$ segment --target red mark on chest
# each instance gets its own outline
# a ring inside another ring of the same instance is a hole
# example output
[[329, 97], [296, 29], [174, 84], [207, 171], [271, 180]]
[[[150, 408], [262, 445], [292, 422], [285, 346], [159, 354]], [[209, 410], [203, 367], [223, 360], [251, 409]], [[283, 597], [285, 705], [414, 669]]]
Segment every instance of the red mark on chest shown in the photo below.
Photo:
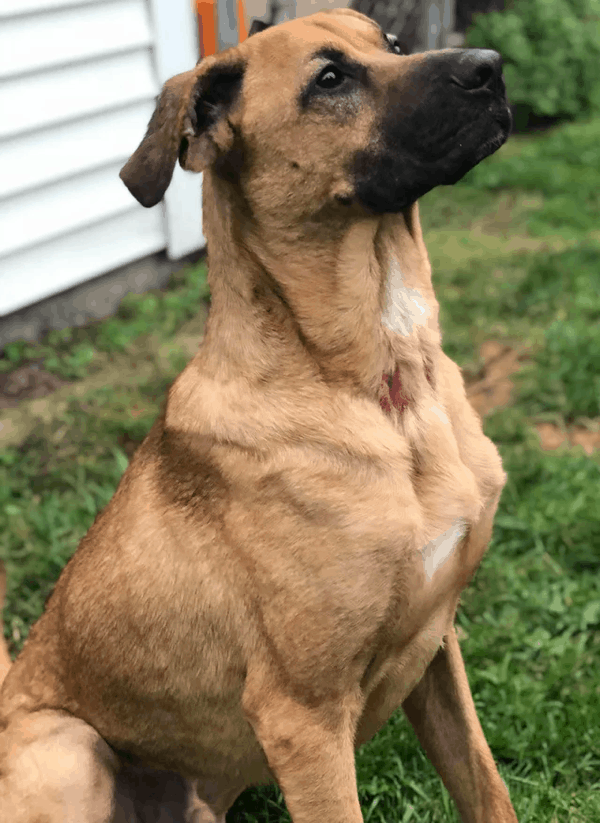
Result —
[[401, 413], [405, 410], [408, 405], [408, 401], [402, 392], [402, 385], [398, 366], [392, 375], [384, 373], [382, 377], [380, 396], [380, 404], [382, 408], [387, 414], [391, 413], [391, 408], [394, 407]]
[[[383, 373], [381, 382], [379, 403], [385, 413], [390, 414], [393, 406], [401, 413], [408, 407], [409, 402], [407, 397], [403, 393], [402, 384], [398, 366], [392, 374]], [[432, 370], [430, 365], [425, 365], [425, 375], [428, 383], [432, 386]]]

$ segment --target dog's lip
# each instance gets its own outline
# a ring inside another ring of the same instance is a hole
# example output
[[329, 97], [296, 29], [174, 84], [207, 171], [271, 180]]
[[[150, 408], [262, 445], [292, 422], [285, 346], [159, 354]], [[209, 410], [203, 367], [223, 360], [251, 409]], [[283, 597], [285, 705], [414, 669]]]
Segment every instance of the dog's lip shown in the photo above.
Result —
[[500, 116], [496, 116], [496, 122], [509, 134], [512, 126], [512, 116], [509, 104], [505, 96], [504, 95], [503, 104], [503, 109]]
[[510, 130], [512, 119], [510, 108], [505, 94], [495, 96], [494, 100], [487, 100], [485, 106], [477, 105], [469, 105], [462, 108], [460, 117], [461, 123], [459, 131], [472, 131], [474, 127], [482, 126], [487, 120], [488, 128], [496, 124], [505, 129]]
[[476, 155], [481, 159], [498, 150], [506, 141], [510, 133], [510, 116], [507, 123], [503, 117], [504, 120], [496, 119], [496, 123], [497, 129], [496, 133], [479, 145]]
[[[470, 130], [477, 124], [482, 124], [489, 117], [487, 129], [491, 130], [497, 130], [506, 137], [509, 135], [512, 123], [512, 117], [508, 103], [504, 99], [502, 107], [498, 109], [494, 112], [494, 106], [490, 106], [475, 120], [465, 126], [465, 129]], [[493, 134], [495, 135], [484, 142], [493, 142], [499, 138], [499, 134]]]
[[480, 147], [480, 151], [491, 149], [497, 149], [501, 147], [505, 141], [507, 135], [504, 130], [500, 130], [495, 136], [489, 139], [483, 143]]

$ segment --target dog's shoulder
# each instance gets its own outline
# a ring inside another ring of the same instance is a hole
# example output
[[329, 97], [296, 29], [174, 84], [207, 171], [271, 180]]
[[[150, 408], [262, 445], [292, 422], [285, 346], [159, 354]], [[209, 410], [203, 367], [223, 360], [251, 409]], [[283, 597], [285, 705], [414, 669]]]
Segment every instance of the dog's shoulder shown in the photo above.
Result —
[[440, 380], [440, 391], [444, 406], [452, 427], [461, 459], [474, 475], [484, 499], [492, 498], [502, 489], [506, 482], [507, 476], [503, 469], [500, 455], [496, 446], [484, 433], [482, 420], [469, 402], [462, 373], [458, 365], [444, 353], [440, 352], [438, 369]]

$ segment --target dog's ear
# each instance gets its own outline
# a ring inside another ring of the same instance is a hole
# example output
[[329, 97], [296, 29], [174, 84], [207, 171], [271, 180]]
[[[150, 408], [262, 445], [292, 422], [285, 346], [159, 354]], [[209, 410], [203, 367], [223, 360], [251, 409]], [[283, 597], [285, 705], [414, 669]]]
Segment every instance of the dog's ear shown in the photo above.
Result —
[[255, 18], [253, 19], [248, 33], [248, 37], [261, 32], [275, 25], [275, 22], [281, 8], [280, 4], [275, 0], [271, 0], [269, 12], [269, 17], [267, 21], [265, 21]]
[[195, 69], [173, 77], [165, 83], [142, 142], [121, 170], [120, 177], [134, 197], [145, 207], [154, 206], [162, 199], [171, 181], [177, 158], [184, 169], [200, 173], [232, 147], [235, 135], [227, 116], [240, 93], [244, 71], [244, 64], [239, 55], [207, 57]]
[[271, 23], [267, 22], [254, 18], [252, 21], [248, 34], [248, 37], [261, 32], [271, 27]]

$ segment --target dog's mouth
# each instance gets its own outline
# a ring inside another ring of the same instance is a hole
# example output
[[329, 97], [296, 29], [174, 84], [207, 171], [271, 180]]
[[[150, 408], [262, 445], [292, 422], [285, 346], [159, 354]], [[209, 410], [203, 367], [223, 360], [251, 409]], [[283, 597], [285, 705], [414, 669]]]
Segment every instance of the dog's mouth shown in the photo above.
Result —
[[508, 133], [503, 130], [499, 130], [497, 135], [489, 139], [480, 145], [475, 156], [474, 166], [499, 149], [506, 141], [508, 137]]
[[500, 115], [496, 117], [493, 127], [495, 132], [492, 136], [482, 142], [477, 149], [475, 153], [474, 165], [478, 164], [481, 160], [497, 151], [507, 140], [511, 132], [512, 126], [512, 116], [508, 105], [505, 101], [505, 109]]
[[[505, 100], [503, 108], [493, 116], [491, 124], [487, 123], [489, 112], [474, 123], [468, 124], [461, 129], [460, 134], [464, 136], [465, 143], [472, 145], [465, 151], [462, 160], [463, 162], [459, 164], [462, 168], [456, 170], [456, 177], [451, 182], [457, 182], [465, 173], [502, 147], [510, 135], [512, 127], [512, 116], [508, 105]], [[483, 133], [480, 140], [473, 145], [472, 140], [472, 133], [479, 126]]]

